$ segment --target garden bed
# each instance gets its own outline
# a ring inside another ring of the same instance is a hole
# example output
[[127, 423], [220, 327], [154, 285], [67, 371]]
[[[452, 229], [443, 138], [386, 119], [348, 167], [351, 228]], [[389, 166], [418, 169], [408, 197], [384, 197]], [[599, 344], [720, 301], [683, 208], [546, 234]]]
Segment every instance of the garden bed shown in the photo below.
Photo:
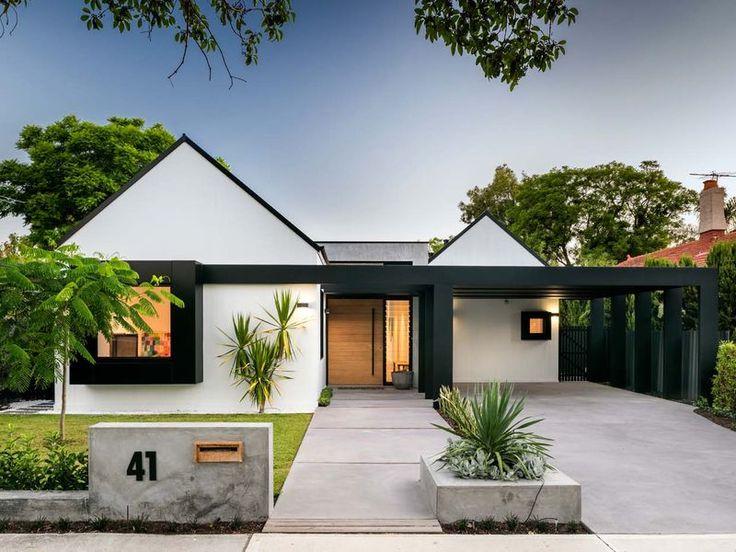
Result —
[[542, 520], [533, 519], [526, 521], [514, 519], [499, 521], [492, 519], [488, 519], [480, 521], [464, 520], [449, 524], [442, 524], [443, 532], [451, 534], [588, 534], [593, 533], [582, 523], [575, 522], [569, 523], [553, 523]]
[[736, 419], [728, 416], [720, 415], [715, 413], [709, 409], [703, 408], [697, 408], [693, 411], [697, 414], [707, 419], [716, 424], [736, 432]]
[[242, 522], [238, 520], [222, 521], [207, 524], [148, 521], [144, 519], [136, 518], [129, 520], [114, 521], [103, 518], [95, 518], [85, 521], [69, 521], [65, 519], [50, 521], [42, 518], [32, 521], [11, 521], [0, 519], [0, 533], [137, 533], [160, 534], [247, 534], [261, 532], [264, 522]]

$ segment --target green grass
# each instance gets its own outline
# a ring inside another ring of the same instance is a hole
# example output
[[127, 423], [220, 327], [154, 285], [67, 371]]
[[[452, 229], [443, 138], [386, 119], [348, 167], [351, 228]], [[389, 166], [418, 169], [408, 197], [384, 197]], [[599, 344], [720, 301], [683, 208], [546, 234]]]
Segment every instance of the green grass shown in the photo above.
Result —
[[[181, 421], [192, 422], [196, 421], [247, 422], [273, 422], [274, 460], [274, 494], [279, 494], [311, 418], [311, 414], [221, 414], [206, 415], [198, 414], [163, 414], [161, 415], [68, 415], [66, 419], [67, 444], [75, 450], [85, 450], [88, 446], [88, 426], [101, 422], [172, 422]], [[34, 441], [40, 445], [45, 435], [58, 430], [58, 415], [1, 415], [0, 420], [0, 442], [4, 442], [8, 437], [11, 425], [15, 433], [34, 437]]]

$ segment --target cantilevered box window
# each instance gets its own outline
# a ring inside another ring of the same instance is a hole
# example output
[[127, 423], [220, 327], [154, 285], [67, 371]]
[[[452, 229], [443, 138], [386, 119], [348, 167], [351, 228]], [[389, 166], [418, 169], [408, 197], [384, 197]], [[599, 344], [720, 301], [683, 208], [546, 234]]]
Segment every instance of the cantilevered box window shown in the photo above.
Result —
[[129, 261], [131, 267], [139, 273], [141, 282], [150, 280], [152, 275], [168, 277], [167, 286], [161, 286], [183, 300], [185, 308], [177, 308], [166, 302], [154, 304], [159, 316], [145, 318], [152, 332], [133, 332], [121, 327], [115, 328], [113, 337], [109, 341], [99, 334], [88, 341], [87, 347], [95, 359], [94, 364], [79, 357], [71, 366], [70, 384], [117, 385], [144, 384], [188, 384], [203, 382], [202, 307], [202, 289], [198, 279], [199, 265], [192, 261]]
[[521, 340], [551, 340], [551, 313], [546, 311], [525, 311], [521, 313]]
[[[131, 333], [129, 329], [119, 326], [113, 328], [113, 337], [108, 341], [102, 334], [98, 334], [97, 343], [97, 358], [104, 358], [167, 357], [171, 357], [171, 304], [164, 299], [159, 303], [153, 303], [158, 316], [143, 316], [144, 321], [150, 326], [152, 332], [148, 333], [141, 331]], [[157, 290], [171, 291], [171, 286], [160, 286]], [[143, 288], [137, 287], [136, 292], [143, 292]]]

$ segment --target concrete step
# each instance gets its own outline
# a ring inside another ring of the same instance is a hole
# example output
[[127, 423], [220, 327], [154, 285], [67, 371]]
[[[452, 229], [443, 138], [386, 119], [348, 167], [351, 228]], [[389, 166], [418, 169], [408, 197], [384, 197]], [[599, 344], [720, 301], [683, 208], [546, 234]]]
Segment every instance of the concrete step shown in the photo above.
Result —
[[357, 520], [337, 519], [333, 520], [325, 519], [286, 519], [270, 518], [263, 528], [263, 533], [396, 533], [442, 533], [442, 527], [436, 519], [393, 519]]

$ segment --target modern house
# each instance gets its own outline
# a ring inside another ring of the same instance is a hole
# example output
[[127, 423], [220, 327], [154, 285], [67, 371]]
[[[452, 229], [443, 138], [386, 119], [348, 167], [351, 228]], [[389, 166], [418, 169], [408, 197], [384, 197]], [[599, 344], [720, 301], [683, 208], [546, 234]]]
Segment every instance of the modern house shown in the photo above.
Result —
[[[271, 409], [282, 412], [308, 412], [313, 410], [323, 385], [376, 386], [390, 384], [394, 370], [413, 370], [415, 388], [433, 398], [441, 385], [495, 381], [549, 382], [558, 380], [558, 303], [560, 298], [594, 299], [598, 305], [602, 297], [644, 296], [663, 289], [669, 316], [664, 335], [674, 356], [678, 332], [676, 298], [684, 285], [700, 288], [699, 380], [706, 393], [715, 362], [717, 295], [715, 271], [704, 269], [661, 269], [571, 268], [549, 267], [491, 215], [481, 216], [431, 257], [424, 242], [315, 242], [187, 137], [183, 137], [76, 226], [63, 241], [78, 244], [85, 253], [116, 254], [129, 261], [145, 281], [153, 274], [169, 276], [168, 287], [186, 303], [184, 310], [162, 305], [158, 317], [151, 320], [153, 334], [129, 334], [122, 330], [110, 343], [101, 337], [92, 345], [96, 364], [80, 360], [71, 367], [69, 412], [244, 412], [254, 407], [240, 400], [243, 391], [233, 386], [227, 367], [221, 364], [222, 330], [229, 331], [233, 314], [240, 312], [258, 315], [271, 305], [274, 291], [288, 288], [298, 295], [302, 327], [293, 333], [300, 355], [286, 366], [292, 379], [283, 381]], [[618, 381], [621, 373], [597, 374], [591, 366], [590, 379]], [[673, 355], [664, 361], [674, 372], [677, 362]], [[625, 328], [625, 321], [616, 315], [612, 323]], [[639, 376], [637, 389], [644, 390], [645, 376]], [[642, 346], [651, 338], [641, 331]]]

